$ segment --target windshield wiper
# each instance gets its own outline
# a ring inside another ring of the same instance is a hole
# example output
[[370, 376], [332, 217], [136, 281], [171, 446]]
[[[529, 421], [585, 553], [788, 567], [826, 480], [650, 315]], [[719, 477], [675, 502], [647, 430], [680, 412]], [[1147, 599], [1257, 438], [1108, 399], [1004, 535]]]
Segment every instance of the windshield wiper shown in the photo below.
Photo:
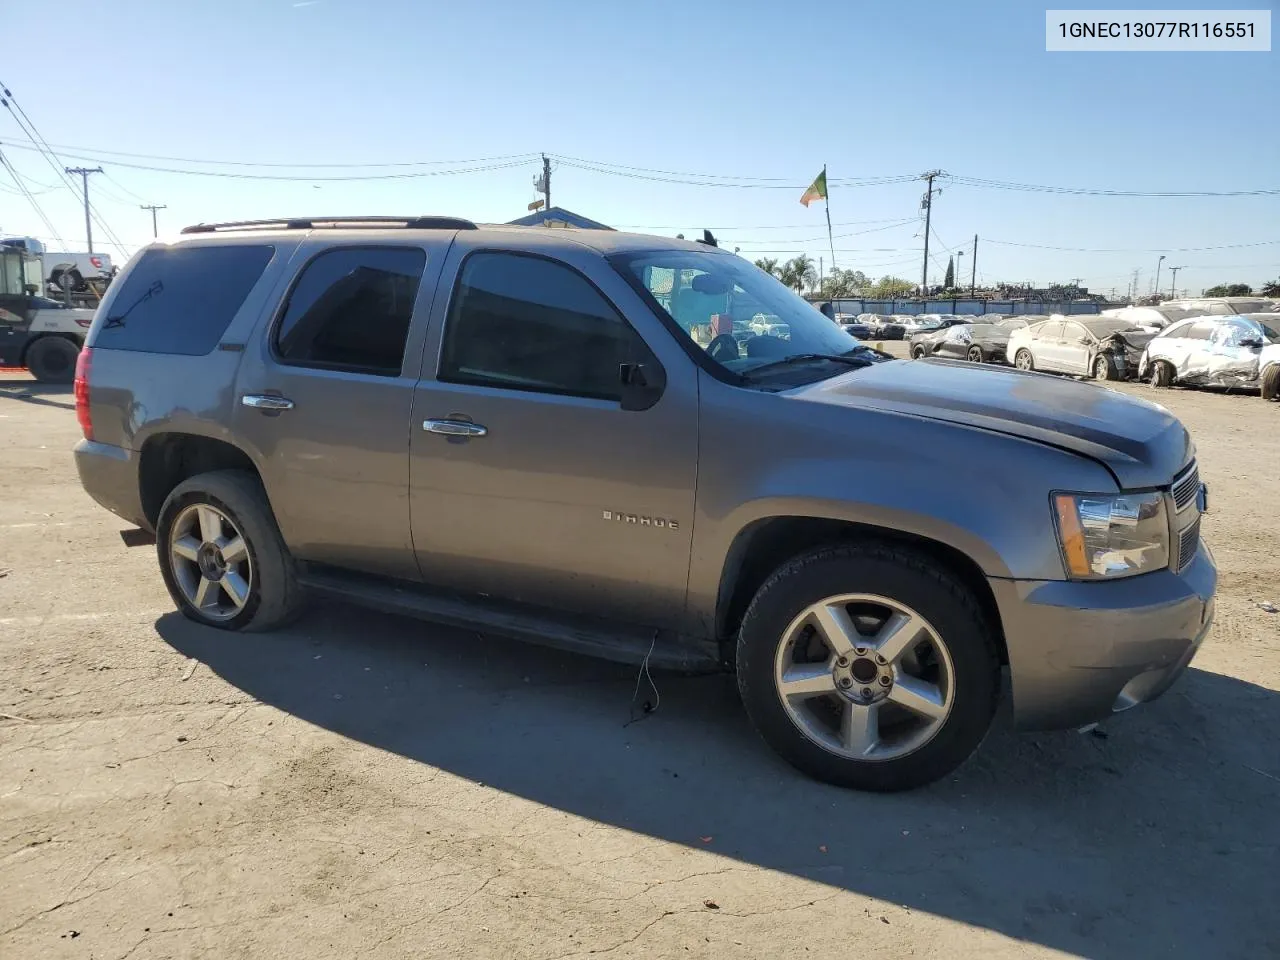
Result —
[[852, 367], [865, 367], [871, 365], [875, 362], [862, 356], [813, 353], [802, 353], [788, 356], [759, 365], [743, 372], [742, 376], [749, 376], [771, 369], [777, 369], [799, 363], [821, 360], [832, 361], [845, 364]]
[[164, 291], [164, 286], [162, 280], [155, 280], [148, 288], [136, 301], [121, 313], [107, 317], [102, 329], [116, 328], [125, 326], [125, 320], [132, 311], [143, 303]]

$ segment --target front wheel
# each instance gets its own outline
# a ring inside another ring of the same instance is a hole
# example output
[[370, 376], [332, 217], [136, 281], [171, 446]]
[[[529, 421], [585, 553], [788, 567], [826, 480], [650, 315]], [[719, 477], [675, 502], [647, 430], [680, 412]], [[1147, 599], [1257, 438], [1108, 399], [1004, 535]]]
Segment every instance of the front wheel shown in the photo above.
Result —
[[225, 630], [266, 631], [288, 623], [301, 609], [302, 596], [293, 560], [281, 537], [262, 485], [253, 474], [243, 471], [229, 470], [199, 474], [178, 485], [163, 503], [156, 528], [158, 558], [165, 585], [182, 614], [199, 623]]
[[979, 363], [983, 363], [985, 358], [981, 347], [973, 346], [968, 350], [967, 359], [972, 362]]
[[1113, 357], [1105, 354], [1100, 354], [1095, 358], [1093, 372], [1096, 379], [1106, 381], [1114, 381], [1119, 379], [1119, 372], [1117, 366]]
[[917, 347], [912, 351], [912, 355], [913, 359], [922, 359], [926, 357], [926, 352], [923, 348]]
[[1162, 360], [1158, 360], [1154, 362], [1151, 371], [1151, 385], [1156, 387], [1165, 388], [1171, 386], [1174, 378], [1174, 369], [1172, 365], [1166, 361]]
[[1014, 364], [1017, 369], [1026, 371], [1030, 371], [1034, 370], [1034, 365], [1031, 353], [1028, 350], [1022, 349], [1017, 351]]
[[995, 711], [999, 690], [999, 660], [991, 630], [971, 592], [948, 572], [910, 550], [869, 544], [818, 550], [785, 563], [758, 591], [744, 618], [737, 644], [737, 680], [747, 712], [763, 738], [789, 763], [821, 781], [867, 790], [894, 791], [919, 787], [947, 775], [970, 756], [984, 738]]
[[1263, 400], [1274, 400], [1280, 397], [1280, 363], [1270, 365], [1264, 372], [1261, 381], [1261, 395]]

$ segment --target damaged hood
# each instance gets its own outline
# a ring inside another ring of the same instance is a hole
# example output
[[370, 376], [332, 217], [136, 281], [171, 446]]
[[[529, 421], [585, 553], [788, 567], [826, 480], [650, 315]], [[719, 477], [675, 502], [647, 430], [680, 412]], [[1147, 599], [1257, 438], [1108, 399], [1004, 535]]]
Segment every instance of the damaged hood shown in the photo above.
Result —
[[1039, 442], [1087, 456], [1108, 466], [1124, 489], [1167, 485], [1192, 456], [1192, 441], [1182, 424], [1164, 408], [1092, 384], [1046, 375], [953, 361], [932, 359], [880, 363], [788, 392], [794, 399], [871, 410], [882, 410], [988, 430]]

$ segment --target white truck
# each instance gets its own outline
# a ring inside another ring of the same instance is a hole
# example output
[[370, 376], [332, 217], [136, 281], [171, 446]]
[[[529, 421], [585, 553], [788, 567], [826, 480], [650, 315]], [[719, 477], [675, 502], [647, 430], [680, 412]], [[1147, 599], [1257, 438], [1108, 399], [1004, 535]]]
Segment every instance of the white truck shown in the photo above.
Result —
[[81, 301], [87, 298], [95, 304], [101, 297], [115, 272], [110, 256], [104, 253], [43, 251], [43, 281], [42, 291], [55, 299], [64, 301], [69, 297]]
[[77, 358], [95, 311], [88, 308], [80, 308], [40, 295], [41, 286], [44, 281], [43, 260], [44, 250], [39, 241], [28, 237], [0, 239], [0, 367], [26, 367], [38, 380], [56, 383], [72, 383]]

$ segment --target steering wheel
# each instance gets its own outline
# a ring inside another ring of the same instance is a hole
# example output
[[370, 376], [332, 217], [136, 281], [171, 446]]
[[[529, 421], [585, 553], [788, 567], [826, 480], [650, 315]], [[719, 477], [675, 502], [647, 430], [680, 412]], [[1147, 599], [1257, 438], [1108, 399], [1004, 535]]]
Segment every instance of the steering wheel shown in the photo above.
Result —
[[706, 351], [711, 358], [722, 363], [739, 358], [739, 351], [738, 342], [731, 334], [721, 334], [712, 339]]

